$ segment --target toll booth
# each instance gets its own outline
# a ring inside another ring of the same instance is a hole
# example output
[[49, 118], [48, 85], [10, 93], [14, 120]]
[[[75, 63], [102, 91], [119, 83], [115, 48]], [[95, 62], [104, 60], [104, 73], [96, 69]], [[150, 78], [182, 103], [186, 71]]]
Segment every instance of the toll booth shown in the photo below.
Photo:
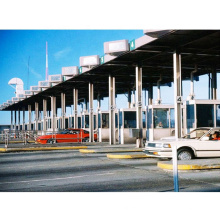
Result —
[[[68, 120], [69, 120], [68, 125], [69, 128], [74, 128], [74, 116], [70, 116]], [[81, 116], [77, 116], [78, 124], [78, 128], [81, 128], [81, 123], [82, 119]]]
[[74, 117], [72, 116], [71, 115], [68, 119], [68, 128], [74, 128]]
[[[57, 127], [60, 131], [62, 128], [62, 119], [63, 121], [62, 117], [59, 117], [57, 120]], [[65, 117], [65, 128], [68, 128], [69, 126], [69, 118], [67, 117]]]
[[[109, 142], [109, 125], [110, 127], [109, 120], [109, 111], [98, 111], [98, 138], [99, 142]], [[115, 115], [115, 130], [116, 136], [115, 134], [116, 140], [117, 142], [118, 140], [118, 113], [116, 110]]]
[[[130, 132], [130, 131], [133, 127], [135, 130], [136, 126], [136, 119], [137, 121], [136, 112], [136, 108], [129, 108], [125, 109], [120, 109], [119, 112], [119, 144], [125, 144], [136, 143], [136, 139], [135, 137], [131, 137]], [[142, 131], [143, 139], [146, 139], [146, 108], [144, 108], [143, 107], [142, 112], [143, 129]]]
[[184, 102], [184, 108], [183, 112], [184, 118], [183, 124], [184, 122], [184, 127], [185, 133], [189, 133], [192, 130], [199, 127], [220, 127], [220, 100], [189, 100]]
[[[89, 113], [87, 112], [83, 112], [81, 116], [81, 126], [80, 126], [81, 128], [89, 131]], [[95, 113], [93, 113], [93, 119], [94, 121], [93, 120], [94, 127], [95, 132], [97, 129], [97, 120], [96, 122], [97, 118], [97, 114]], [[78, 117], [78, 126], [79, 124], [79, 120], [80, 120]]]
[[160, 105], [149, 105], [146, 110], [147, 114], [147, 123], [146, 140], [150, 141], [162, 139], [160, 138], [164, 137], [175, 136], [175, 121], [174, 106], [172, 105], [158, 104]]

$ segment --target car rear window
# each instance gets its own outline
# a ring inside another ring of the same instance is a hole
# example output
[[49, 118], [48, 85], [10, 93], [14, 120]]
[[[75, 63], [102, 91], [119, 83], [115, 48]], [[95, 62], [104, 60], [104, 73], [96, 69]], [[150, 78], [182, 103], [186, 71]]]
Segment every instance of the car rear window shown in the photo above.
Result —
[[84, 130], [85, 135], [86, 134], [89, 134], [89, 131]]

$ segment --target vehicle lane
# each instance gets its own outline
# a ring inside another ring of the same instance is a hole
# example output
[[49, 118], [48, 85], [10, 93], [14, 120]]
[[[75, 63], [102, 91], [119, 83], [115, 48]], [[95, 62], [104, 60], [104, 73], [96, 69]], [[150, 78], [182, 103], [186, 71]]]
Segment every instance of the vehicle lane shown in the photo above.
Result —
[[[157, 167], [158, 159], [154, 158], [136, 159], [127, 159], [123, 160], [117, 159], [113, 160], [106, 157], [106, 154], [82, 154], [77, 151], [58, 151], [54, 152], [26, 152], [6, 154], [0, 156], [0, 191], [39, 192], [173, 192], [173, 176], [172, 171], [165, 171]], [[210, 172], [201, 172], [195, 171], [179, 172], [179, 183], [181, 192], [202, 191], [220, 191], [220, 181], [218, 177], [220, 172], [217, 170]]]

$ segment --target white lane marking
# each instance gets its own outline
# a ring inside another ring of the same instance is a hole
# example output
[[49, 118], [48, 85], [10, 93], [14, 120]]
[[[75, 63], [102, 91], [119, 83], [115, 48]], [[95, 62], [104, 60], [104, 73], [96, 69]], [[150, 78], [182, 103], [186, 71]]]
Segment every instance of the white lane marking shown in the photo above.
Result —
[[49, 181], [60, 180], [71, 179], [80, 178], [94, 176], [109, 175], [115, 174], [113, 173], [102, 173], [100, 174], [87, 175], [77, 176], [72, 176], [63, 178], [59, 178], [45, 179], [36, 180], [24, 181], [7, 182], [4, 182], [0, 183], [0, 185], [5, 184], [10, 184], [25, 183], [37, 182], [44, 181]]

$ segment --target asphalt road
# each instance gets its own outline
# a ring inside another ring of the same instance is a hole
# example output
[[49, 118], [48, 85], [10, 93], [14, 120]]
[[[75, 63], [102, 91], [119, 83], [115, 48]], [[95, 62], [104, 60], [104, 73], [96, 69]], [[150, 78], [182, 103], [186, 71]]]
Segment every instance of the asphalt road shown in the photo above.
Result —
[[[83, 154], [78, 151], [64, 150], [63, 151], [27, 152], [0, 154], [0, 191], [3, 192], [88, 192], [174, 192], [173, 179], [173, 175], [172, 171], [165, 171], [157, 167], [157, 163], [158, 159], [154, 158], [134, 159], [108, 159], [105, 154]], [[180, 192], [220, 192], [220, 170], [183, 171], [179, 172], [179, 182]]]

